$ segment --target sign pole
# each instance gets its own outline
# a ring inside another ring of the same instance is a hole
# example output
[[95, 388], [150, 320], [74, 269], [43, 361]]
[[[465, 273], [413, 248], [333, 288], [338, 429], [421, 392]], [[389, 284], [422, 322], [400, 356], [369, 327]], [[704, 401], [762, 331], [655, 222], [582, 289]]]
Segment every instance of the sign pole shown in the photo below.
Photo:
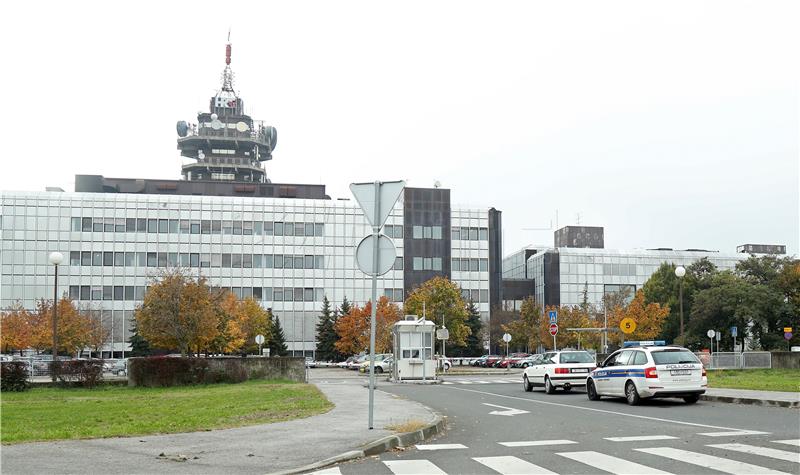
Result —
[[375, 188], [375, 207], [374, 214], [375, 219], [373, 227], [373, 234], [376, 245], [374, 246], [373, 255], [372, 294], [372, 304], [370, 322], [370, 365], [369, 388], [369, 401], [368, 422], [369, 430], [373, 429], [374, 396], [375, 378], [375, 365], [374, 356], [376, 333], [377, 293], [377, 279], [379, 271], [378, 265], [379, 251], [378, 241], [380, 228], [380, 184], [377, 180], [374, 184]]

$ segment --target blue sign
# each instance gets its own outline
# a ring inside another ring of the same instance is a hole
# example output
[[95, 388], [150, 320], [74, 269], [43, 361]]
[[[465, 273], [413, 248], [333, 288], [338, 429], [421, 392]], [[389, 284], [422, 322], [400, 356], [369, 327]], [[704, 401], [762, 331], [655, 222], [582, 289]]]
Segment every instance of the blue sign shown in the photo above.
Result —
[[738, 327], [737, 326], [733, 326], [730, 328], [730, 332], [733, 338], [737, 337], [738, 329]]
[[557, 311], [553, 310], [552, 310], [548, 312], [548, 314], [550, 323], [553, 324], [557, 323]]

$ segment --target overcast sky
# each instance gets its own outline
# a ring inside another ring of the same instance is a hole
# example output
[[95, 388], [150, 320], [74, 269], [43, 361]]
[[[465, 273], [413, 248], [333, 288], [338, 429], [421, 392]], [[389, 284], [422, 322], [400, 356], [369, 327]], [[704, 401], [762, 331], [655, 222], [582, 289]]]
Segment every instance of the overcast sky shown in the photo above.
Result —
[[75, 174], [101, 174], [108, 177], [179, 178], [181, 161], [176, 150], [175, 121], [196, 119], [220, 84], [226, 37], [230, 26], [236, 87], [252, 116], [278, 128], [278, 145], [267, 171], [273, 182], [325, 183], [332, 198], [349, 197], [349, 182], [406, 179], [409, 186], [430, 187], [437, 180], [451, 190], [454, 204], [503, 210], [505, 254], [530, 243], [553, 244], [552, 231], [525, 230], [566, 224], [604, 225], [606, 248], [704, 248], [731, 252], [742, 243], [780, 243], [799, 253], [799, 203], [800, 9], [797, 1], [711, 2], [345, 2], [148, 2], [13, 2], [3, 7], [2, 44], [4, 112], [0, 117], [3, 145], [0, 190], [41, 190], [50, 185], [73, 191]]

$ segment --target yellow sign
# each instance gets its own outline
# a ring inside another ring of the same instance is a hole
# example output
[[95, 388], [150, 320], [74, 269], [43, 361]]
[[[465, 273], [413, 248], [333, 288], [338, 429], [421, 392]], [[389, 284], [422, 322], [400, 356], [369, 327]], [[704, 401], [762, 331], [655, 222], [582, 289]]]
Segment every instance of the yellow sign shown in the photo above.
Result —
[[631, 318], [623, 318], [620, 323], [620, 328], [625, 334], [629, 334], [636, 330], [636, 321]]
[[792, 333], [792, 327], [784, 327], [784, 329], [783, 329], [785, 333]]

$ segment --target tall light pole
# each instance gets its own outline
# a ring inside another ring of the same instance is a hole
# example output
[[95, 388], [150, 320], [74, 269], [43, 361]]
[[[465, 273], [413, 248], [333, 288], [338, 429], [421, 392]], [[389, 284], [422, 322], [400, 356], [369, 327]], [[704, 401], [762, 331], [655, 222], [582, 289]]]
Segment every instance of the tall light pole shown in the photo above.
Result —
[[53, 306], [52, 329], [52, 352], [53, 360], [51, 368], [51, 376], [52, 382], [56, 382], [57, 349], [57, 317], [58, 295], [57, 285], [58, 277], [58, 267], [63, 260], [63, 255], [58, 252], [53, 252], [49, 254], [48, 260], [54, 267], [54, 297]]
[[680, 332], [681, 344], [685, 346], [684, 335], [684, 326], [683, 303], [683, 278], [687, 272], [683, 266], [678, 266], [675, 270], [675, 274], [679, 281], [679, 297], [680, 319]]

